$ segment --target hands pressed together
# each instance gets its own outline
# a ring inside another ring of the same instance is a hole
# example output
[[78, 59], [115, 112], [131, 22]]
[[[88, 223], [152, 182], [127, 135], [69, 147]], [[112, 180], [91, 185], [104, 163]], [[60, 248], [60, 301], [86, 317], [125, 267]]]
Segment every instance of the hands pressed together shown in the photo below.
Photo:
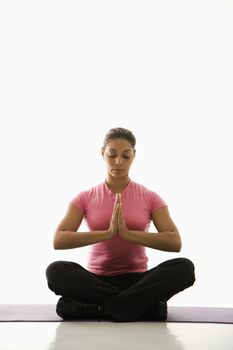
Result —
[[108, 229], [108, 233], [110, 237], [111, 238], [117, 235], [125, 239], [127, 239], [127, 234], [128, 236], [129, 231], [126, 225], [123, 215], [122, 211], [121, 198], [121, 194], [117, 192], [116, 196], [113, 211], [112, 216], [110, 221], [110, 225]]

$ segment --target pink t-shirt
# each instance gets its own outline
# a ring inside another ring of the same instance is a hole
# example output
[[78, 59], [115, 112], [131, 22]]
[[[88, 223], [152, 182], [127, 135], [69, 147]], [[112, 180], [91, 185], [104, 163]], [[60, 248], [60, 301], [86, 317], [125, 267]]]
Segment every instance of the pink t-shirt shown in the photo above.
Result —
[[[142, 272], [147, 271], [147, 263], [148, 259], [146, 255], [145, 247], [136, 243], [125, 240], [118, 236], [112, 237], [112, 239], [93, 244], [90, 247], [88, 262], [88, 270], [99, 275], [116, 275], [129, 272]], [[137, 183], [131, 180], [121, 194], [122, 209], [126, 225], [130, 230], [141, 231], [148, 231], [153, 212], [162, 207], [166, 206], [164, 200], [156, 193]], [[70, 202], [83, 211], [85, 220], [90, 231], [104, 230], [108, 229], [113, 209], [115, 198], [115, 194], [107, 187], [106, 181], [88, 190], [81, 192]]]

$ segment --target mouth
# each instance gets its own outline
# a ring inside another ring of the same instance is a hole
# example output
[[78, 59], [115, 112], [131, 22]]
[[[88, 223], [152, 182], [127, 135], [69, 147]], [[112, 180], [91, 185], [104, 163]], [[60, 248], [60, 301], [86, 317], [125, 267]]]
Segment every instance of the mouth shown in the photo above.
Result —
[[117, 172], [124, 172], [124, 169], [112, 169], [112, 171]]

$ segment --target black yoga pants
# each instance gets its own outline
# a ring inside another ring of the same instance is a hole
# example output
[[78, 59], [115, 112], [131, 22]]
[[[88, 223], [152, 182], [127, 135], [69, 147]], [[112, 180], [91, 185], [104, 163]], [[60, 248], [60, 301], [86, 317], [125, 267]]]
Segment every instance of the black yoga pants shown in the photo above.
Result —
[[97, 275], [87, 270], [77, 263], [65, 261], [57, 261], [50, 264], [46, 271], [48, 286], [56, 295], [69, 296], [84, 302], [97, 303], [104, 305], [107, 314], [112, 316], [114, 319], [123, 321], [138, 320], [157, 304], [162, 301], [167, 301], [174, 295], [193, 285], [195, 281], [194, 267], [193, 262], [186, 258], [177, 258], [166, 261], [151, 269], [145, 272], [133, 272], [110, 276]]

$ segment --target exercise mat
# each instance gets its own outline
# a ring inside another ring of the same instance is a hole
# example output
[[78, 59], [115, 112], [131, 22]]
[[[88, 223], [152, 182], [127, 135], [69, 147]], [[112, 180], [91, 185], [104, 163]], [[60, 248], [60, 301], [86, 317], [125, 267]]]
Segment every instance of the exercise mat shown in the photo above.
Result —
[[[0, 322], [64, 322], [56, 313], [56, 306], [53, 304], [0, 304]], [[207, 307], [199, 307], [177, 306], [168, 306], [168, 317], [166, 322], [191, 322], [200, 323], [233, 323], [233, 308]]]

